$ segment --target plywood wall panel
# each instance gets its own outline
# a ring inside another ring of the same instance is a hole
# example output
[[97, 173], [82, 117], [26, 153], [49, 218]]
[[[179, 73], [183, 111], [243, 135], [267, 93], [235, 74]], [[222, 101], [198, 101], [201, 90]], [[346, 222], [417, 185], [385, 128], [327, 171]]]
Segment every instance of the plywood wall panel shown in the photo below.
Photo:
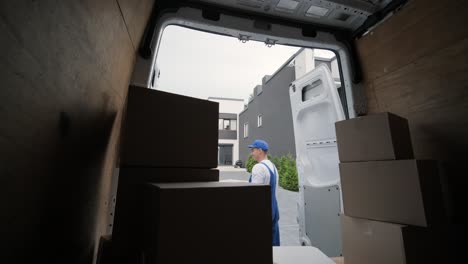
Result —
[[[3, 211], [0, 228], [3, 241], [8, 241], [8, 247], [0, 249], [0, 255], [4, 257], [15, 256], [18, 262], [32, 260], [37, 263], [91, 263], [94, 257], [97, 240], [107, 230], [107, 208], [112, 174], [117, 164], [119, 139], [122, 113], [136, 55], [128, 29], [116, 0], [84, 1], [1, 1], [0, 6], [0, 86], [0, 204]], [[138, 23], [134, 23], [132, 37], [140, 40], [150, 11], [134, 14], [135, 10], [129, 0], [127, 16], [138, 17]], [[138, 1], [142, 6], [145, 1]]]

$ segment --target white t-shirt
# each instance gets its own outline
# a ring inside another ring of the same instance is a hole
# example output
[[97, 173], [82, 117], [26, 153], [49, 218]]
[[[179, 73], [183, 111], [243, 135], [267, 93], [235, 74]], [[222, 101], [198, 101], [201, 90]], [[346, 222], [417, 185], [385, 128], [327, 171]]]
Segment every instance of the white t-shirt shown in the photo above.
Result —
[[[263, 184], [271, 185], [270, 184], [270, 173], [268, 169], [264, 165], [259, 163], [255, 165], [252, 169], [252, 183]], [[274, 164], [269, 160], [263, 160], [262, 162], [266, 164], [272, 171], [274, 174], [275, 172], [277, 177], [276, 179], [276, 183], [278, 186], [278, 180], [279, 176], [276, 168]]]

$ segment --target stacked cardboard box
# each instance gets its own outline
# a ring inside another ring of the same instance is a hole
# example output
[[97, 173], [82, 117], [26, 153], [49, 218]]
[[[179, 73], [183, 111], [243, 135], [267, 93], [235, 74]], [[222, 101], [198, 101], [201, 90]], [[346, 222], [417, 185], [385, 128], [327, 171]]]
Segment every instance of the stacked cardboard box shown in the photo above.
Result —
[[[209, 183], [180, 183], [152, 184], [148, 185], [145, 195], [146, 206], [145, 226], [145, 251], [149, 252], [148, 259], [149, 263], [157, 263], [164, 264], [181, 263], [236, 264], [240, 263], [251, 264], [272, 264], [271, 227], [271, 211], [264, 208], [269, 206], [271, 197], [269, 185], [252, 185], [244, 183], [211, 182]], [[237, 250], [240, 246], [243, 250]]]
[[[343, 253], [346, 264], [389, 263], [395, 264], [404, 263], [437, 263], [444, 255], [439, 231], [445, 220], [441, 184], [436, 161], [414, 160], [408, 123], [405, 119], [390, 113], [383, 113], [337, 122], [336, 126], [337, 141], [340, 160], [340, 172], [343, 196], [344, 214], [342, 218], [343, 240]], [[427, 258], [429, 262], [420, 262]]]
[[128, 95], [126, 115], [123, 127], [121, 161], [121, 166], [126, 167], [130, 166], [151, 167], [186, 168], [217, 168], [218, 127], [219, 107], [218, 103], [139, 87], [130, 87]]
[[189, 182], [215, 182], [219, 181], [219, 171], [214, 169], [167, 168], [158, 168], [124, 167], [120, 169], [118, 190], [117, 194], [116, 213], [114, 224], [113, 233], [114, 238], [121, 244], [126, 245], [130, 240], [133, 247], [137, 245], [136, 241], [141, 241], [141, 235], [144, 231], [142, 225], [142, 219], [144, 199], [142, 194], [144, 187], [147, 183], [166, 183]]
[[[120, 169], [113, 234], [113, 238], [120, 258], [133, 262], [144, 257], [147, 263], [205, 263], [216, 256], [229, 255], [229, 251], [240, 244], [244, 247], [255, 249], [256, 258], [250, 258], [258, 263], [272, 263], [272, 255], [270, 227], [271, 223], [271, 206], [268, 186], [237, 185], [219, 182], [219, 171], [215, 169], [217, 165], [218, 143], [218, 103], [137, 87], [130, 87], [122, 134]], [[187, 262], [182, 258], [188, 252], [192, 252], [191, 261]], [[256, 224], [239, 224], [239, 216], [245, 222], [249, 219]], [[252, 228], [258, 225], [265, 225], [269, 229], [261, 228]], [[176, 261], [170, 261], [168, 256], [172, 256]], [[216, 263], [232, 263], [228, 260]], [[241, 263], [254, 263], [246, 260]]]

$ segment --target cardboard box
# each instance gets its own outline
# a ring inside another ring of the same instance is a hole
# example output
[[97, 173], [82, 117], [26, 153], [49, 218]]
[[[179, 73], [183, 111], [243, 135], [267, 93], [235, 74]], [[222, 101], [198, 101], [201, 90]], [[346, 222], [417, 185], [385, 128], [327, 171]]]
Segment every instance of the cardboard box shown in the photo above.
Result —
[[140, 167], [121, 167], [119, 175], [119, 188], [122, 184], [135, 183], [165, 183], [188, 182], [206, 182], [219, 181], [219, 170], [215, 169], [180, 168], [162, 168]]
[[112, 237], [109, 235], [105, 236], [101, 236], [99, 242], [97, 256], [96, 263], [101, 264], [111, 264], [113, 260], [113, 258]]
[[120, 248], [116, 247], [116, 243], [114, 242], [111, 235], [101, 236], [99, 243], [97, 255], [96, 264], [121, 264], [138, 263], [142, 263], [141, 257], [141, 253], [137, 251], [130, 251]]
[[442, 196], [442, 192], [437, 163], [433, 161], [405, 160], [397, 161], [380, 161], [345, 163], [340, 164], [340, 171], [343, 199], [344, 213], [349, 216], [424, 227], [445, 223], [445, 216]]
[[381, 113], [338, 122], [335, 124], [339, 157], [341, 162], [371, 161], [388, 160], [410, 159], [414, 158], [410, 134], [407, 120], [391, 113]]
[[186, 182], [219, 182], [219, 171], [214, 169], [199, 169], [177, 168], [147, 168], [133, 167], [129, 168], [125, 167], [120, 169], [113, 231], [113, 235], [114, 239], [119, 246], [125, 248], [137, 247], [138, 234], [142, 232], [142, 227], [141, 222], [144, 199], [142, 193], [144, 186], [148, 183], [163, 183]]
[[442, 232], [420, 227], [412, 227], [401, 225], [348, 217], [342, 214], [343, 250], [344, 262], [347, 264], [408, 264], [433, 263], [447, 263], [447, 251]]
[[144, 235], [145, 235], [145, 254], [149, 263], [167, 264], [177, 263], [236, 264], [269, 264], [273, 263], [272, 250], [271, 194], [269, 185], [259, 185], [244, 183], [211, 182], [213, 183], [192, 183], [154, 184], [148, 185], [146, 196]]
[[122, 150], [120, 162], [122, 166], [167, 167], [212, 168], [216, 168], [218, 160], [218, 103], [159, 91], [145, 88], [131, 86], [129, 89], [126, 116], [124, 120], [122, 140]]

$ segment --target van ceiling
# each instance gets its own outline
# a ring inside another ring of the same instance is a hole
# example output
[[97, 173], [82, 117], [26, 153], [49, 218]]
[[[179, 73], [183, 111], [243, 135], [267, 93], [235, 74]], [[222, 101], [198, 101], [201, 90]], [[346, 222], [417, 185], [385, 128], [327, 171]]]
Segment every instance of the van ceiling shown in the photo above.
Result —
[[367, 19], [371, 15], [381, 10], [393, 0], [194, 0], [190, 2], [201, 2], [236, 10], [285, 19], [306, 23], [318, 24], [335, 28], [349, 29], [353, 31], [359, 28]]

